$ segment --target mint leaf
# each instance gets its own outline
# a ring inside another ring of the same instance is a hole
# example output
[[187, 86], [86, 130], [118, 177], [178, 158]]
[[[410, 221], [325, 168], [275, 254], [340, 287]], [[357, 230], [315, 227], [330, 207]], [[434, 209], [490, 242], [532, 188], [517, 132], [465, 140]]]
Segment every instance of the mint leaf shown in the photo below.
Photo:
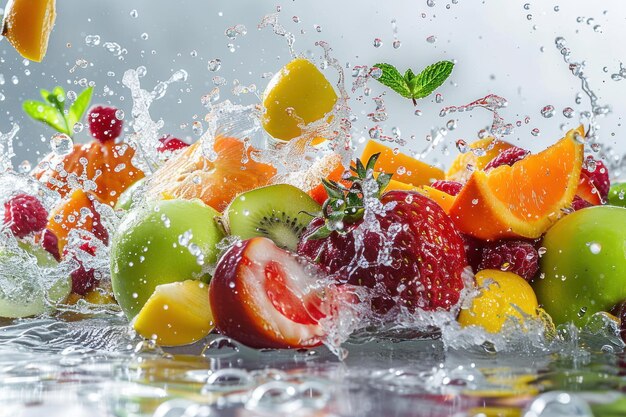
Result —
[[67, 115], [68, 126], [72, 128], [80, 120], [81, 120], [90, 103], [92, 97], [93, 91], [93, 87], [89, 87], [81, 93], [70, 107], [68, 117]]
[[382, 70], [382, 75], [376, 80], [384, 85], [390, 88], [402, 96], [406, 98], [411, 98], [411, 92], [404, 77], [400, 73], [394, 66], [389, 64], [384, 63], [380, 63], [373, 66]]
[[413, 79], [414, 83], [411, 88], [412, 98], [415, 99], [420, 99], [428, 96], [437, 88], [442, 85], [444, 81], [448, 78], [455, 64], [449, 61], [441, 61], [427, 67]]
[[30, 100], [25, 101], [22, 106], [24, 111], [33, 119], [45, 123], [57, 131], [72, 136], [73, 134], [73, 127], [83, 116], [90, 103], [93, 92], [93, 88], [89, 87], [81, 93], [67, 111], [65, 110], [67, 98], [64, 89], [58, 85], [51, 92], [42, 88], [39, 93], [45, 102]]
[[58, 108], [46, 103], [32, 100], [29, 100], [24, 102], [22, 106], [24, 111], [32, 118], [35, 120], [43, 122], [47, 124], [59, 132], [70, 134], [67, 130], [67, 123], [63, 114], [59, 112]]

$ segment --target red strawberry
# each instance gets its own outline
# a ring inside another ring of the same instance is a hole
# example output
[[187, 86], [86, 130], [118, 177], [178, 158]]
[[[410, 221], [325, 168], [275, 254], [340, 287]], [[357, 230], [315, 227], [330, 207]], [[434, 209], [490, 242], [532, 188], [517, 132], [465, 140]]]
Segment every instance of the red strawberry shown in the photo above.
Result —
[[522, 277], [530, 282], [536, 274], [539, 268], [539, 254], [531, 242], [517, 240], [513, 241], [502, 240], [500, 241], [486, 243], [482, 253], [482, 259], [479, 266], [479, 270], [488, 269], [498, 269], [504, 271], [512, 272]]
[[58, 261], [60, 261], [61, 257], [59, 249], [58, 239], [56, 235], [50, 229], [45, 229], [42, 234], [41, 239], [41, 244], [43, 248], [47, 251]]
[[114, 141], [122, 133], [123, 122], [116, 117], [117, 109], [113, 107], [99, 106], [95, 106], [90, 109], [88, 113], [88, 122], [90, 131], [93, 137], [101, 143], [105, 143], [110, 141]]
[[577, 195], [575, 195], [571, 205], [572, 210], [577, 211], [582, 209], [585, 208], [593, 206], [594, 205], [590, 203]]
[[270, 239], [258, 237], [238, 243], [227, 251], [218, 262], [216, 270], [210, 284], [210, 300], [217, 330], [226, 336], [231, 337], [246, 345], [257, 348], [299, 348], [319, 345], [324, 333], [318, 321], [326, 315], [323, 303], [324, 291], [329, 289], [318, 286], [314, 275], [315, 268], [285, 250], [278, 248]]
[[511, 166], [516, 162], [523, 159], [530, 154], [530, 151], [524, 149], [516, 146], [511, 147], [506, 149], [501, 152], [485, 166], [484, 170], [487, 171], [498, 167], [502, 165], [507, 165]]
[[170, 135], [166, 135], [159, 139], [159, 143], [157, 146], [157, 151], [162, 153], [165, 152], [171, 152], [191, 146], [189, 144], [181, 140]]
[[48, 213], [41, 203], [36, 197], [26, 194], [18, 194], [6, 201], [4, 205], [5, 210], [4, 215], [4, 222], [16, 237], [21, 238], [25, 237], [31, 233], [38, 232], [44, 229], [47, 223]]
[[599, 193], [603, 201], [607, 201], [608, 195], [610, 188], [610, 179], [608, 170], [602, 161], [593, 159], [593, 157], [589, 156], [587, 158], [587, 163], [583, 164], [582, 172], [587, 175], [590, 181], [595, 187]]
[[432, 182], [431, 187], [448, 194], [452, 196], [457, 196], [463, 187], [463, 184], [457, 181], [439, 180]]
[[[417, 309], [432, 310], [440, 308], [448, 310], [459, 301], [460, 292], [464, 286], [462, 274], [467, 264], [464, 243], [451, 220], [437, 203], [418, 193], [407, 191], [390, 191], [380, 196], [380, 203], [389, 210], [376, 212], [373, 220], [379, 224], [380, 231], [372, 231], [372, 225], [365, 227], [363, 218], [350, 214], [343, 218], [344, 228], [340, 231], [330, 231], [325, 220], [317, 219], [313, 221], [303, 235], [298, 248], [298, 252], [321, 267], [339, 282], [373, 289], [372, 310], [383, 315], [398, 304], [412, 311]], [[331, 187], [328, 192], [331, 197], [325, 208], [338, 209], [329, 215], [335, 216], [339, 213], [353, 213], [353, 208], [362, 205], [363, 201], [356, 201], [355, 207], [345, 206], [345, 201], [354, 200], [354, 195], [350, 195], [363, 187], [366, 170], [359, 160], [355, 169], [360, 178], [354, 181], [351, 191], [341, 198], [340, 189]], [[389, 174], [380, 174], [376, 180], [381, 190]], [[368, 170], [372, 169], [376, 159], [368, 161]]]

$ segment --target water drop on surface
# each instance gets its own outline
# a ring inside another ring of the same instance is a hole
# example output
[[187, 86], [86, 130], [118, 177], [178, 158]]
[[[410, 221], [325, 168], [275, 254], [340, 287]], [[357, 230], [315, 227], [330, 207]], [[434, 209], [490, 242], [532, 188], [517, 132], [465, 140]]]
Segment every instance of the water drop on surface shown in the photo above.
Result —
[[574, 109], [571, 108], [571, 107], [567, 107], [563, 109], [563, 115], [567, 118], [572, 118], [574, 115]]
[[426, 40], [427, 42], [433, 44], [437, 41], [437, 39], [435, 35], [431, 35], [426, 38]]
[[540, 135], [540, 130], [537, 128], [535, 128], [531, 130], [531, 134], [536, 137]]
[[382, 40], [378, 38], [375, 38], [373, 42], [374, 47], [378, 48], [379, 47], [382, 45]]
[[600, 244], [596, 242], [591, 242], [589, 245], [589, 249], [592, 254], [596, 255], [600, 253], [602, 248]]
[[545, 118], [549, 118], [553, 117], [555, 109], [554, 106], [550, 105], [547, 105], [541, 109], [541, 115]]
[[392, 45], [394, 49], [399, 49], [401, 46], [401, 41], [396, 39], [396, 40], [393, 41]]

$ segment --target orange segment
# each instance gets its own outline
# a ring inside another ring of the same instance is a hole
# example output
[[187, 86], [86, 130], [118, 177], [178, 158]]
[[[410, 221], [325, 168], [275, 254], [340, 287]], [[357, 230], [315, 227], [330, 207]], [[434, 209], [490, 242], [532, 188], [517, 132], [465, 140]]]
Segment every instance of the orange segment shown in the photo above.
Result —
[[[458, 155], [453, 162], [446, 174], [446, 179], [463, 183], [470, 179], [473, 170], [482, 170], [489, 162], [503, 151], [513, 146], [513, 145], [507, 142], [496, 139], [492, 137], [481, 139], [470, 144], [467, 152]], [[485, 153], [480, 156], [476, 155], [473, 151], [480, 150]], [[468, 170], [468, 165], [474, 168]]]
[[[338, 182], [342, 182], [342, 175], [346, 170], [341, 161], [341, 158], [338, 157], [333, 159], [331, 167], [324, 167], [323, 171], [318, 179], [319, 182], [321, 178]], [[320, 183], [308, 191], [308, 193], [317, 203], [321, 205], [325, 202], [328, 197], [328, 195], [325, 188], [321, 182]], [[344, 186], [348, 184], [344, 182]]]
[[376, 171], [389, 173], [393, 174], [394, 179], [398, 181], [416, 186], [429, 185], [434, 181], [444, 179], [444, 172], [440, 169], [420, 161], [402, 153], [394, 154], [394, 150], [373, 140], [369, 140], [361, 156], [361, 160], [365, 165], [370, 157], [378, 152], [380, 154], [375, 167]]
[[442, 191], [429, 186], [423, 186], [415, 190], [426, 196], [437, 203], [448, 215], [454, 202], [456, 197], [448, 194]]
[[[214, 150], [217, 155], [216, 161], [211, 161], [203, 155], [202, 141], [198, 141], [184, 150], [179, 156], [171, 159], [162, 166], [149, 180], [147, 184], [147, 196], [158, 199], [172, 199], [176, 198], [189, 199], [199, 198], [206, 204], [219, 211], [223, 211], [236, 195], [268, 184], [277, 171], [273, 166], [257, 162], [250, 158], [250, 154], [256, 150], [250, 146], [246, 151], [243, 143], [237, 139], [230, 137], [216, 137], [214, 145]], [[246, 163], [241, 162], [247, 159]]]
[[55, 0], [9, 0], [5, 12], [5, 16], [3, 34], [13, 46], [23, 57], [36, 62], [41, 62], [46, 52], [50, 33], [53, 27], [56, 15], [55, 6]]
[[411, 184], [403, 183], [403, 182], [392, 179], [391, 179], [388, 184], [386, 188], [385, 186], [385, 191], [417, 191], [417, 187]]
[[59, 253], [63, 254], [63, 250], [68, 241], [68, 236], [71, 230], [76, 229], [81, 229], [92, 233], [98, 237], [102, 237], [106, 230], [100, 223], [100, 216], [95, 209], [94, 202], [97, 198], [92, 193], [86, 192], [81, 189], [76, 189], [50, 211], [48, 221], [46, 228], [53, 232], [58, 239]]
[[475, 171], [456, 199], [450, 210], [450, 214], [460, 231], [485, 240], [492, 240], [509, 237], [519, 237], [536, 238], [541, 236], [551, 224], [563, 215], [563, 209], [570, 205], [577, 191], [583, 159], [583, 146], [575, 140], [574, 135], [584, 135], [582, 127], [569, 131], [563, 139], [547, 149], [535, 155], [531, 155], [511, 166], [503, 165], [486, 173], [482, 171]]

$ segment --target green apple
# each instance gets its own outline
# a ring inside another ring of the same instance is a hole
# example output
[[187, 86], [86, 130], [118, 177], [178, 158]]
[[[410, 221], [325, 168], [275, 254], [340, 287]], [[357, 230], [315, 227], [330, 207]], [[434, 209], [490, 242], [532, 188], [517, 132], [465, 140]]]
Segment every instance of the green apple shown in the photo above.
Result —
[[36, 245], [21, 240], [17, 246], [10, 249], [0, 248], [0, 317], [15, 318], [34, 316], [42, 314], [49, 310], [56, 304], [64, 302], [70, 293], [72, 284], [70, 276], [63, 271], [54, 270], [59, 263], [47, 251]]
[[626, 209], [612, 206], [595, 206], [575, 212], [564, 217], [548, 230], [542, 244], [546, 251], [541, 260], [541, 271], [543, 278], [535, 281], [533, 285], [539, 302], [552, 317], [556, 325], [571, 321], [580, 326], [593, 314], [599, 311], [608, 311], [616, 304], [626, 298]]
[[130, 210], [138, 192], [141, 190], [142, 186], [145, 182], [146, 178], [144, 177], [134, 183], [123, 192], [120, 195], [115, 205], [115, 209], [126, 210]]
[[626, 207], [626, 181], [621, 183], [617, 183], [612, 185], [609, 192], [608, 199], [610, 204], [615, 206]]
[[207, 271], [207, 266], [215, 262], [218, 252], [216, 244], [225, 236], [215, 219], [220, 213], [198, 200], [183, 200], [178, 199], [154, 202], [147, 208], [130, 210], [113, 237], [111, 247], [111, 271], [113, 292], [121, 308], [129, 319], [134, 319], [158, 285], [193, 279], [209, 280], [210, 276]]

